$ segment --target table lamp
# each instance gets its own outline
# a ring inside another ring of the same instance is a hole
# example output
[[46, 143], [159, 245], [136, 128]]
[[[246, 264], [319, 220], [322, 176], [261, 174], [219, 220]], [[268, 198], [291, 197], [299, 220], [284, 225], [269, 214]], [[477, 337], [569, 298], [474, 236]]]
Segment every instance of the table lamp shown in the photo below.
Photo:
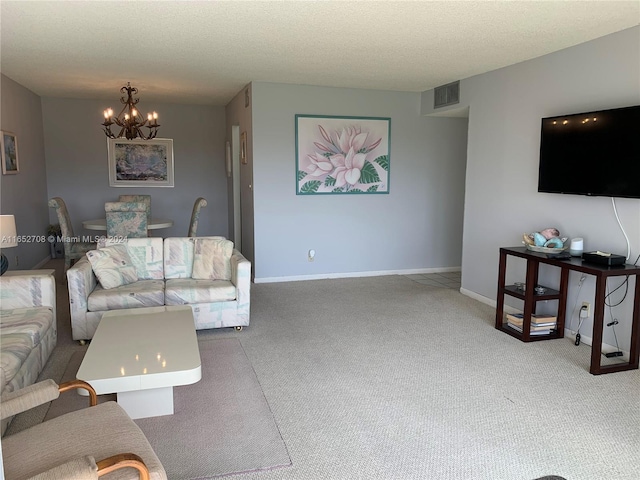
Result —
[[[14, 215], [0, 215], [0, 249], [15, 247], [17, 246], [16, 227]], [[0, 252], [0, 275], [4, 274], [8, 268], [8, 261], [3, 252]]]

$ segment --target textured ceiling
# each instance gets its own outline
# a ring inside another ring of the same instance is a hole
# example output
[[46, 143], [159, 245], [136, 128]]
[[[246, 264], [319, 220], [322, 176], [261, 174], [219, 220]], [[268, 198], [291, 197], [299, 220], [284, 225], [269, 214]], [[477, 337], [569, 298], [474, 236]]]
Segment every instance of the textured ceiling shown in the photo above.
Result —
[[140, 89], [140, 98], [167, 102], [224, 105], [249, 82], [254, 81], [421, 92], [443, 84], [530, 59], [640, 24], [640, 1], [363, 1], [17, 1], [0, 1], [1, 72], [41, 96], [114, 99], [127, 80]]

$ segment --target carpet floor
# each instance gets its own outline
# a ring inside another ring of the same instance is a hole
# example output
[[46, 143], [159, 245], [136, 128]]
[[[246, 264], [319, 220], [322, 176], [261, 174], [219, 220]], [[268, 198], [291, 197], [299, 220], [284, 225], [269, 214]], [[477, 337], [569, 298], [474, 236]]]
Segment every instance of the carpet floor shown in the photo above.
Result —
[[[596, 376], [589, 374], [590, 348], [584, 344], [576, 347], [568, 338], [526, 344], [494, 329], [495, 309], [451, 289], [423, 285], [402, 276], [354, 278], [258, 284], [251, 287], [251, 324], [239, 333], [229, 328], [198, 331], [199, 341], [233, 339], [241, 343], [268, 402], [292, 463], [290, 467], [235, 474], [233, 480], [529, 480], [553, 474], [572, 480], [636, 480], [640, 479], [640, 370]], [[87, 348], [72, 342], [66, 285], [58, 283], [58, 344], [40, 377], [59, 380], [73, 353]], [[47, 406], [18, 415], [9, 427], [9, 434], [43, 420]], [[198, 447], [216, 455], [205, 438]], [[174, 461], [159, 455], [166, 468]], [[165, 432], [169, 442], [174, 432]]]
[[[218, 339], [199, 341], [202, 363], [202, 379], [196, 384], [174, 388], [174, 415], [170, 415], [136, 420], [165, 467], [169, 479], [179, 480], [215, 478], [232, 474], [251, 472], [290, 466], [291, 460], [267, 402], [251, 365], [238, 339]], [[68, 412], [86, 407], [88, 399], [71, 390], [52, 403], [45, 417], [45, 421]], [[85, 352], [80, 351], [73, 354], [63, 376], [63, 381], [74, 379]], [[99, 402], [116, 400], [116, 395], [100, 395]]]

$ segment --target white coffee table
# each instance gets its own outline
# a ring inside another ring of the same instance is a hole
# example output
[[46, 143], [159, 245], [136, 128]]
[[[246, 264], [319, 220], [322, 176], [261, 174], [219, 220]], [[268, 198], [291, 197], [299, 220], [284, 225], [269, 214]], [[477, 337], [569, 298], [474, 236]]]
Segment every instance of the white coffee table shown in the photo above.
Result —
[[97, 394], [117, 393], [117, 401], [133, 419], [173, 414], [173, 386], [196, 384], [201, 378], [201, 363], [192, 310], [190, 306], [166, 306], [145, 308], [114, 310], [104, 314], [93, 337], [76, 376], [92, 385]]

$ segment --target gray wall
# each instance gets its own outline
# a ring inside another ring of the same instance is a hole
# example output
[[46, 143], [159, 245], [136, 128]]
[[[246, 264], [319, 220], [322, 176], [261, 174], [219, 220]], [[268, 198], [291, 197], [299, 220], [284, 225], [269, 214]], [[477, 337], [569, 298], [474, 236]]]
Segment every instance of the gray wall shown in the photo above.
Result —
[[[146, 102], [141, 94], [140, 107], [142, 112], [158, 111], [161, 126], [158, 137], [173, 139], [175, 175], [175, 188], [109, 187], [106, 137], [100, 125], [103, 110], [110, 106], [116, 109], [119, 101], [117, 91], [112, 101], [51, 98], [42, 98], [42, 109], [49, 197], [59, 196], [66, 200], [76, 235], [94, 235], [98, 233], [82, 229], [81, 220], [104, 218], [104, 202], [116, 200], [119, 194], [134, 193], [150, 194], [152, 198], [152, 217], [173, 219], [173, 228], [158, 230], [155, 236], [186, 236], [195, 198], [203, 196], [209, 205], [201, 210], [198, 235], [228, 235], [227, 208], [227, 180], [225, 170], [225, 119], [224, 108], [192, 105], [165, 104]], [[50, 214], [51, 221], [57, 223], [55, 212], [52, 208]]]
[[[11, 214], [15, 216], [17, 234], [23, 236], [38, 236], [45, 235], [49, 220], [47, 201], [47, 183], [43, 137], [42, 111], [40, 97], [4, 75], [0, 75], [1, 105], [0, 129], [14, 133], [17, 139], [19, 173], [14, 175], [0, 175], [0, 210], [2, 214]], [[17, 247], [5, 249], [4, 252], [9, 262], [9, 270], [30, 269], [40, 265], [50, 253], [49, 244], [36, 242], [20, 243]], [[19, 261], [16, 265], [16, 255]]]
[[[611, 198], [537, 193], [537, 180], [541, 117], [640, 104], [640, 27], [636, 27], [558, 52], [461, 81], [462, 98], [470, 107], [464, 231], [462, 289], [495, 302], [499, 247], [520, 245], [522, 233], [541, 230], [546, 227], [557, 227], [563, 236], [585, 238], [585, 250], [603, 250], [626, 255], [627, 243], [614, 215]], [[616, 199], [618, 214], [631, 243], [631, 263], [640, 254], [640, 199]], [[573, 309], [575, 302], [593, 301], [594, 281], [589, 277], [579, 293], [577, 286], [579, 275], [572, 272], [568, 303], [568, 313], [577, 328], [577, 313]], [[628, 298], [623, 304], [612, 311], [621, 324], [617, 334], [622, 347], [629, 348], [632, 301]], [[522, 264], [515, 261], [509, 273], [513, 281], [522, 280], [524, 273]], [[433, 95], [432, 91], [423, 93], [423, 112], [429, 113]], [[557, 273], [550, 268], [545, 270], [543, 280], [550, 284], [557, 283]], [[581, 330], [582, 337], [591, 336], [592, 324], [589, 318]], [[612, 328], [605, 328], [604, 341], [615, 345]], [[620, 284], [620, 280], [611, 280], [612, 288]], [[606, 159], [601, 166], [606, 169]]]
[[[255, 281], [300, 278], [313, 278], [394, 271], [412, 271], [461, 266], [462, 226], [467, 119], [425, 118], [419, 114], [420, 94], [412, 93], [290, 85], [253, 82], [252, 87], [253, 109], [253, 188], [255, 217]], [[294, 118], [296, 113], [305, 114], [391, 117], [390, 194], [372, 195], [296, 196], [295, 127]], [[316, 251], [315, 262], [309, 262], [307, 256], [309, 248]]]

